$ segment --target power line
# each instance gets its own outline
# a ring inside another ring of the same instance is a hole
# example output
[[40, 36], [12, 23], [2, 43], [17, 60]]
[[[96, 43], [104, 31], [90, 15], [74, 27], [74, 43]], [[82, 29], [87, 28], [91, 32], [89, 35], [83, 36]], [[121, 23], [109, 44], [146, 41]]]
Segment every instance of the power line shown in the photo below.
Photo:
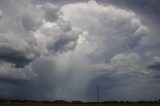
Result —
[[99, 86], [97, 86], [97, 101], [99, 106], [100, 106], [100, 102], [99, 93]]

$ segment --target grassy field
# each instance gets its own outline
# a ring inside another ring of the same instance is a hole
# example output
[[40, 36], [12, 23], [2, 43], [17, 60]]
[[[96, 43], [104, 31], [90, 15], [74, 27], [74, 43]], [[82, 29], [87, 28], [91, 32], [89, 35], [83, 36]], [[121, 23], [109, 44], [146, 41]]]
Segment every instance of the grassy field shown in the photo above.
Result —
[[[99, 106], [98, 104], [50, 104], [36, 103], [0, 103], [0, 106]], [[154, 103], [129, 103], [125, 104], [119, 103], [115, 103], [111, 104], [100, 104], [100, 106], [155, 106], [160, 106], [160, 104]]]

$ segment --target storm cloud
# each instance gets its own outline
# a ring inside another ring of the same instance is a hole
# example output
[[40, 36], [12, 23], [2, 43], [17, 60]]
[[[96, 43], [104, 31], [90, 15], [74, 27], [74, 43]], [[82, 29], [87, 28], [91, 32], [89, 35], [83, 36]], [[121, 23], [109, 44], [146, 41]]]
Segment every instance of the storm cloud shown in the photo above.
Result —
[[[7, 0], [2, 0], [0, 3], [0, 92], [0, 98], [19, 99], [53, 100], [59, 99], [68, 100], [75, 100], [92, 101], [96, 100], [96, 87], [100, 85], [100, 94], [102, 100], [135, 100], [143, 98], [149, 100], [159, 96], [158, 89], [160, 88], [159, 83], [159, 65], [160, 61], [159, 38], [159, 31], [155, 27], [160, 25], [154, 23], [155, 21], [150, 20], [147, 12], [142, 10], [138, 7], [134, 8], [133, 3], [125, 0], [117, 3], [109, 0], [105, 1], [102, 0], [98, 1], [91, 0], [87, 1], [82, 0], [76, 1], [69, 0], [65, 2], [63, 1], [50, 0], [46, 1], [40, 0], [25, 0], [27, 1], [17, 0], [13, 1]], [[139, 3], [135, 1], [135, 4], [142, 5], [143, 1]], [[149, 9], [148, 5], [144, 8]], [[153, 17], [156, 18], [153, 12]], [[146, 4], [151, 4], [147, 2]]]

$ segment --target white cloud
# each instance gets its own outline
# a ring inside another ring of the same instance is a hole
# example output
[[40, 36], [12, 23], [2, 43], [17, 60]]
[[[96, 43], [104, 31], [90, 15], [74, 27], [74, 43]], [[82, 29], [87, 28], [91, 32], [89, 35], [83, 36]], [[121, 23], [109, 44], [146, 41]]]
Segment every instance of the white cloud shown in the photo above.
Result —
[[147, 72], [146, 67], [142, 62], [141, 64], [141, 59], [142, 59], [137, 53], [131, 52], [126, 52], [117, 54], [115, 56], [114, 55], [110, 62], [106, 63], [98, 64], [93, 64], [91, 67], [96, 70], [100, 70], [100, 71], [108, 73], [112, 72], [116, 74], [127, 74], [129, 75], [133, 73], [137, 73], [137, 76], [140, 72], [142, 74], [146, 74]]
[[139, 61], [140, 57], [138, 54], [134, 53], [121, 53], [116, 55], [112, 58], [111, 63], [116, 64], [124, 65], [136, 63], [134, 62]]
[[[110, 6], [106, 6], [100, 5], [94, 1], [92, 1], [88, 3], [81, 3], [64, 5], [61, 10], [64, 14], [64, 19], [70, 21], [73, 26], [80, 28], [83, 30], [88, 32], [89, 37], [88, 41], [92, 43], [90, 48], [94, 47], [95, 49], [95, 57], [102, 56], [104, 55], [102, 54], [108, 54], [109, 56], [113, 56], [114, 54], [119, 53], [123, 51], [128, 47], [131, 49], [137, 46], [142, 37], [148, 34], [148, 28], [145, 26], [143, 26], [140, 20], [136, 15], [134, 12], [121, 9], [111, 5]], [[90, 5], [94, 3], [94, 6]]]

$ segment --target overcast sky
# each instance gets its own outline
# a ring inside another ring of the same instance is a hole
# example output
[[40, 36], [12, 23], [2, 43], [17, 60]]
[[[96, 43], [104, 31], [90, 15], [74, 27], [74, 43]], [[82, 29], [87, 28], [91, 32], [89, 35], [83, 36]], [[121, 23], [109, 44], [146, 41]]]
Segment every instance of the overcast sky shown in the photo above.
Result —
[[160, 29], [159, 31], [160, 25], [160, 0], [92, 0], [12, 0], [0, 0], [0, 98], [9, 99], [23, 99], [46, 100], [71, 100], [92, 101], [96, 101], [97, 99], [96, 87], [99, 86], [100, 98], [101, 101], [114, 100], [155, 100], [155, 98], [160, 98]]

